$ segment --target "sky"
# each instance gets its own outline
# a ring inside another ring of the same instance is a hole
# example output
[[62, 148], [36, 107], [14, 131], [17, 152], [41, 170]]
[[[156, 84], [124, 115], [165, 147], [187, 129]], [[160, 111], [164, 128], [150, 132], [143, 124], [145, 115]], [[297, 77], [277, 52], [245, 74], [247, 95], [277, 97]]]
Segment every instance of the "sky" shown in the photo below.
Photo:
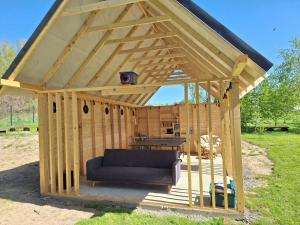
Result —
[[[296, 37], [300, 37], [300, 0], [253, 0], [249, 1], [243, 0], [194, 0], [199, 6], [219, 21], [255, 49], [275, 64], [280, 64], [280, 59], [278, 53], [280, 49], [288, 48], [291, 40]], [[19, 40], [27, 40], [35, 29], [54, 1], [52, 0], [16, 0], [4, 1], [0, 1], [0, 42], [7, 41], [11, 43], [15, 43]], [[183, 89], [180, 85], [176, 87], [163, 87], [153, 96], [149, 102], [151, 104], [166, 104], [181, 101], [183, 98]]]

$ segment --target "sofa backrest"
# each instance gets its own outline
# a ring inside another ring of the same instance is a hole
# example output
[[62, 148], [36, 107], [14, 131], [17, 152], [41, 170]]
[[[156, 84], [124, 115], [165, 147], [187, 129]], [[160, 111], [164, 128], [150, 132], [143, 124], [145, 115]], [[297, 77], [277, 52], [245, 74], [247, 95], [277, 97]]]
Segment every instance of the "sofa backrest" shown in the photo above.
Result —
[[174, 150], [137, 150], [115, 149], [106, 149], [104, 155], [103, 166], [116, 166], [135, 167], [139, 167], [162, 168], [172, 168], [173, 163], [178, 157], [178, 151]]

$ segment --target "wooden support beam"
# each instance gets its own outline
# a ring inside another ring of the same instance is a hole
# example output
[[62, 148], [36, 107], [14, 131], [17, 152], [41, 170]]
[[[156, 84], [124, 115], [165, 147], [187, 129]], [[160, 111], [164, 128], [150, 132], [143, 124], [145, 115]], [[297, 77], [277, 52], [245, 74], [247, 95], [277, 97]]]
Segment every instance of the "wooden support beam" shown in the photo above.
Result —
[[40, 83], [41, 86], [46, 84], [51, 79], [64, 63], [66, 59], [73, 49], [81, 39], [84, 35], [88, 29], [90, 25], [94, 22], [97, 16], [97, 12], [92, 12], [88, 17], [80, 28], [77, 32], [72, 38], [71, 40], [65, 48], [63, 49], [58, 57], [52, 66], [48, 71]]
[[70, 107], [69, 100], [69, 94], [66, 92], [64, 92], [64, 138], [65, 156], [66, 174], [66, 186], [67, 194], [70, 194], [71, 190], [71, 151], [70, 153], [71, 147], [69, 139], [70, 134], [69, 129], [70, 120], [69, 115], [70, 117], [69, 111]]
[[141, 64], [137, 67], [139, 68], [143, 68], [155, 66], [173, 65], [178, 65], [189, 64], [189, 61], [186, 61], [182, 60], [184, 61], [180, 61], [164, 62], [157, 63]]
[[149, 60], [160, 59], [168, 59], [172, 58], [170, 59], [177, 58], [184, 58], [185, 56], [185, 54], [165, 54], [167, 55], [152, 56], [140, 58], [141, 57], [137, 58], [134, 58], [128, 61], [133, 62], [137, 62]]
[[[78, 80], [84, 69], [89, 63], [97, 54], [104, 46], [111, 36], [111, 35], [113, 32], [113, 30], [108, 30], [103, 34], [101, 38], [98, 42], [93, 49], [83, 61], [80, 65], [76, 71], [72, 76], [65, 87], [69, 87], [71, 86]], [[129, 3], [114, 22], [117, 23], [121, 21], [127, 14], [133, 5]]]
[[157, 73], [155, 72], [164, 73], [169, 72], [171, 69], [174, 70], [176, 69], [176, 65], [171, 67], [170, 67], [166, 69], [160, 69], [162, 68], [158, 69], [151, 69], [153, 70], [149, 69], [146, 69], [142, 72], [145, 74], [149, 74], [146, 76], [151, 76], [153, 75], [148, 73]]
[[232, 133], [233, 131], [234, 155], [234, 160], [233, 158], [235, 169], [235, 181], [237, 189], [237, 208], [239, 212], [244, 212], [245, 204], [244, 192], [243, 177], [242, 155], [241, 142], [241, 124], [240, 111], [239, 86], [239, 79], [237, 78], [232, 80], [232, 95], [231, 110], [232, 114], [231, 118], [232, 120], [233, 128]]
[[14, 88], [18, 88], [22, 89], [36, 92], [44, 90], [44, 88], [40, 86], [33, 84], [27, 83], [16, 81], [4, 79], [0, 79], [0, 86], [4, 86]]
[[208, 89], [207, 91], [208, 95], [208, 100], [207, 104], [208, 112], [208, 127], [209, 145], [209, 150], [210, 154], [209, 155], [210, 161], [211, 179], [212, 200], [212, 208], [216, 208], [216, 200], [215, 187], [214, 182], [215, 184], [214, 173], [214, 164], [213, 157], [214, 159], [213, 152], [213, 143], [212, 124], [212, 118], [211, 99], [211, 82], [209, 82], [207, 83]]
[[196, 134], [196, 147], [198, 155], [198, 164], [199, 182], [199, 190], [200, 190], [199, 194], [200, 202], [200, 206], [201, 208], [204, 207], [204, 203], [203, 184], [203, 179], [202, 162], [202, 158], [201, 139], [200, 141], [201, 133], [201, 127], [200, 108], [200, 94], [199, 85], [196, 81], [195, 86], [195, 90], [196, 108], [197, 125]]
[[138, 41], [142, 41], [149, 40], [165, 38], [172, 37], [176, 36], [176, 34], [172, 32], [167, 32], [163, 33], [157, 33], [150, 35], [146, 35], [131, 37], [125, 38], [113, 39], [106, 42], [108, 44], [125, 43]]
[[190, 114], [189, 109], [190, 109], [188, 97], [188, 83], [185, 83], [184, 86], [184, 91], [185, 107], [185, 111], [186, 129], [186, 143], [185, 147], [187, 154], [187, 158], [188, 176], [188, 193], [189, 205], [191, 208], [193, 203], [192, 198], [192, 184], [191, 167], [191, 163], [190, 142]]
[[137, 48], [125, 50], [121, 50], [119, 53], [119, 54], [123, 54], [140, 53], [147, 52], [151, 51], [160, 50], [175, 49], [182, 48], [180, 45], [172, 44], [165, 44], [167, 45], [163, 45], [151, 47]]
[[232, 75], [234, 77], [241, 75], [241, 74], [246, 67], [247, 66], [248, 56], [246, 55], [240, 55], [237, 59], [235, 63], [233, 68], [231, 76]]
[[76, 15], [84, 13], [86, 13], [94, 11], [99, 11], [99, 10], [111, 8], [118, 7], [130, 4], [132, 4], [142, 1], [140, 0], [111, 0], [109, 1], [102, 1], [94, 3], [81, 4], [80, 6], [76, 6], [71, 8], [66, 9], [62, 14], [62, 16], [69, 16]]
[[60, 93], [56, 93], [56, 101], [55, 99], [56, 105], [56, 127], [57, 151], [57, 164], [58, 184], [58, 191], [59, 193], [63, 193], [63, 155], [64, 157], [63, 150], [63, 141], [62, 136], [63, 138], [62, 131], [62, 110], [61, 95]]
[[48, 96], [48, 107], [47, 105], [48, 113], [48, 132], [49, 146], [50, 160], [49, 165], [50, 163], [50, 185], [51, 183], [50, 189], [51, 193], [55, 193], [57, 189], [56, 188], [57, 184], [56, 179], [56, 173], [57, 169], [55, 151], [55, 144], [54, 129], [53, 122], [54, 124], [53, 113], [53, 106], [54, 102], [53, 99], [53, 95], [49, 93]]
[[100, 31], [110, 30], [114, 29], [125, 28], [129, 27], [145, 25], [159, 22], [170, 21], [170, 18], [167, 16], [163, 15], [163, 16], [150, 17], [136, 20], [120, 22], [118, 23], [113, 23], [109, 25], [95, 26], [89, 27], [87, 31], [89, 32]]
[[39, 132], [39, 157], [40, 163], [39, 167], [40, 171], [40, 194], [44, 194], [49, 192], [49, 147], [47, 134], [48, 128], [47, 114], [48, 116], [47, 107], [47, 95], [41, 93], [38, 97], [38, 106], [39, 118], [38, 116], [40, 129]]
[[110, 90], [105, 90], [101, 91], [101, 95], [104, 96], [121, 95], [137, 94], [148, 93], [152, 92], [157, 88], [155, 87], [134, 87], [130, 90], [118, 89], [118, 88]]
[[80, 188], [80, 175], [79, 150], [79, 130], [78, 123], [79, 125], [78, 118], [78, 107], [77, 94], [74, 92], [72, 92], [72, 117], [73, 137], [73, 143], [74, 171], [74, 192], [77, 194], [79, 194]]
[[224, 194], [224, 208], [227, 209], [228, 209], [228, 203], [227, 184], [227, 166], [226, 155], [227, 153], [226, 148], [227, 144], [226, 143], [225, 124], [225, 106], [223, 96], [225, 92], [224, 86], [224, 82], [220, 80], [219, 85], [219, 89], [220, 97], [219, 95], [220, 106], [221, 130], [221, 150], [222, 158], [223, 170], [223, 174]]

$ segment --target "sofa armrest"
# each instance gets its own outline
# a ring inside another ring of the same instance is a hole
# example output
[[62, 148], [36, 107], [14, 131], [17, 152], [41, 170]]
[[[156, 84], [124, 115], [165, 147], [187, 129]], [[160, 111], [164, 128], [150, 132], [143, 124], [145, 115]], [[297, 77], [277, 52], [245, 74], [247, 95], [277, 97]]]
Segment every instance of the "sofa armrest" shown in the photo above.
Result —
[[172, 169], [172, 173], [173, 185], [176, 185], [180, 177], [181, 167], [181, 161], [182, 160], [178, 159], [177, 160], [173, 162]]
[[89, 160], [86, 162], [86, 164], [87, 177], [88, 181], [90, 177], [91, 179], [90, 175], [92, 171], [101, 167], [102, 167], [103, 158], [105, 157], [97, 157], [96, 158]]

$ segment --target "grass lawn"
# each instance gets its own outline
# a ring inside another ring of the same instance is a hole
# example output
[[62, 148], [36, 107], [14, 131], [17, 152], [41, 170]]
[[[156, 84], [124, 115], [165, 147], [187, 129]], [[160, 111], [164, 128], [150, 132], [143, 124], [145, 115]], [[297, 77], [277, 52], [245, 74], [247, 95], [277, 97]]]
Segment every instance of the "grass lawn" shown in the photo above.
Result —
[[9, 130], [9, 128], [13, 127], [17, 129], [19, 131], [23, 129], [23, 127], [29, 127], [31, 131], [36, 131], [36, 130], [38, 126], [38, 117], [36, 113], [35, 117], [35, 121], [33, 122], [32, 114], [30, 113], [17, 113], [13, 114], [12, 123], [12, 127], [11, 125], [9, 116], [1, 118], [0, 119], [0, 130]]
[[274, 170], [272, 176], [262, 177], [261, 178], [267, 180], [268, 186], [254, 189], [254, 190], [258, 195], [254, 197], [247, 198], [247, 207], [257, 211], [262, 214], [262, 218], [254, 224], [273, 225], [300, 225], [300, 135], [296, 134], [280, 132], [271, 132], [273, 133], [255, 134], [243, 134], [243, 138], [249, 142], [268, 149], [268, 156], [274, 163]]
[[206, 222], [197, 222], [184, 218], [172, 216], [172, 217], [162, 216], [146, 215], [138, 213], [137, 212], [124, 209], [102, 208], [98, 208], [98, 212], [93, 218], [81, 221], [76, 225], [135, 225], [224, 225], [223, 220], [214, 220]]

